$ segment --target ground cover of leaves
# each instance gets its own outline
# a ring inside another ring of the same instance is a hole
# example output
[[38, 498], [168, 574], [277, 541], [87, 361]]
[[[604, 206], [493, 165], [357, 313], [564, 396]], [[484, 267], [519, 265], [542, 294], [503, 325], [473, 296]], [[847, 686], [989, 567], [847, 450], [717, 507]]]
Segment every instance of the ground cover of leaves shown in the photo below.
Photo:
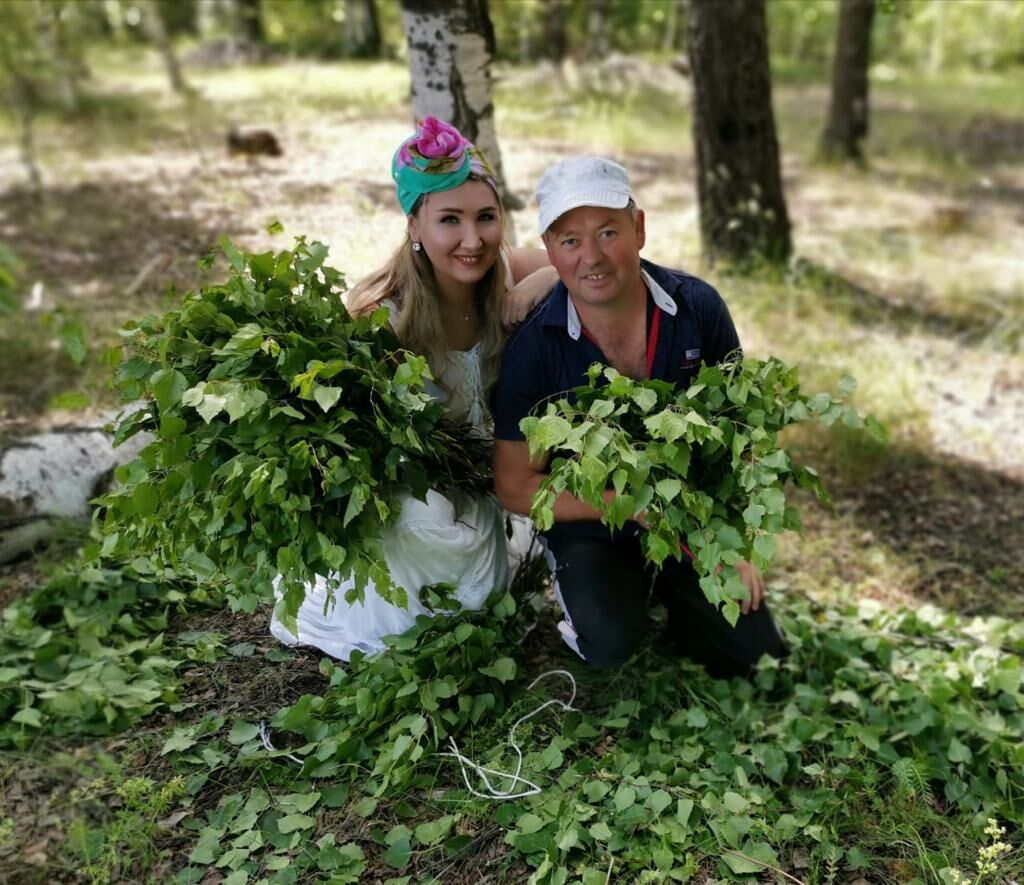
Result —
[[[552, 697], [569, 700], [568, 685], [557, 677], [528, 692], [527, 682], [548, 669], [568, 669], [579, 683], [572, 711], [544, 714], [518, 732], [525, 752], [523, 775], [542, 788], [537, 795], [499, 803], [472, 798], [440, 741], [401, 740], [405, 730], [391, 728], [352, 769], [331, 728], [345, 697], [330, 688], [341, 671], [307, 651], [287, 651], [268, 642], [263, 618], [223, 614], [184, 621], [177, 636], [193, 653], [182, 674], [181, 701], [128, 734], [93, 745], [61, 746], [45, 739], [10, 760], [1, 780], [10, 805], [8, 825], [19, 838], [0, 850], [5, 881], [407, 882], [577, 882], [630, 881], [772, 880], [773, 868], [802, 881], [949, 881], [950, 869], [969, 867], [988, 840], [978, 834], [988, 816], [1019, 823], [1022, 709], [1020, 654], [1024, 630], [1008, 620], [960, 620], [935, 608], [896, 613], [869, 602], [839, 610], [794, 597], [777, 608], [793, 651], [784, 662], [766, 662], [753, 681], [714, 682], [697, 668], [648, 648], [620, 672], [589, 671], [558, 643], [548, 608], [517, 649], [483, 681], [446, 656], [436, 678], [415, 682], [412, 708], [446, 714], [439, 676], [513, 691], [456, 734], [463, 753], [501, 771], [513, 764], [502, 737], [514, 718]], [[451, 628], [441, 627], [393, 649], [393, 661], [424, 661], [416, 648], [454, 648]], [[393, 722], [402, 712], [356, 692], [356, 703], [370, 729]], [[503, 605], [486, 622], [509, 625], [515, 638], [538, 617], [532, 608]], [[1008, 882], [1022, 866], [1021, 847], [1013, 836], [998, 868]], [[273, 723], [276, 752], [268, 752], [257, 733], [260, 720]], [[289, 710], [308, 711], [292, 724]]]

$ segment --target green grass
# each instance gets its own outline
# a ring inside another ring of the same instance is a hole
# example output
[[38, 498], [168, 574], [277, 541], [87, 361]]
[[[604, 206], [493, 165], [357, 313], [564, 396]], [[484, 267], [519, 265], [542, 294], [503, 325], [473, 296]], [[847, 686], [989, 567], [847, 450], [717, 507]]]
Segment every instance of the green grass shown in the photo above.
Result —
[[[561, 144], [581, 152], [610, 152], [621, 155], [639, 152], [675, 156], [692, 153], [689, 146], [690, 118], [686, 104], [685, 81], [669, 79], [667, 87], [627, 74], [606, 81], [590, 81], [582, 75], [574, 89], [561, 89], [554, 74], [540, 80], [536, 70], [510, 69], [506, 77], [499, 80], [495, 100], [500, 131], [514, 133], [516, 138], [528, 137]], [[675, 81], [678, 91], [671, 88]]]

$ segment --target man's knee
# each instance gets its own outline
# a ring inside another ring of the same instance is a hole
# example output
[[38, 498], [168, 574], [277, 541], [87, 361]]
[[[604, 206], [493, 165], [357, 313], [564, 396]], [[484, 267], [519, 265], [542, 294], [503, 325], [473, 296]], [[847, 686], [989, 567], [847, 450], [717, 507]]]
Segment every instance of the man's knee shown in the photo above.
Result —
[[580, 651], [585, 661], [592, 666], [599, 668], [614, 668], [622, 665], [631, 658], [641, 643], [642, 635], [639, 631], [629, 630], [618, 626], [610, 628], [602, 635], [592, 639], [587, 639], [580, 643]]
[[578, 538], [558, 532], [548, 534], [548, 544], [557, 562], [555, 591], [557, 600], [565, 613], [568, 632], [561, 628], [565, 642], [592, 666], [606, 668], [620, 666], [633, 655], [646, 633], [648, 624], [647, 603], [649, 580], [644, 573], [642, 556], [638, 545], [626, 545], [600, 539]]
[[789, 651], [781, 632], [766, 606], [762, 606], [758, 611], [743, 615], [734, 636], [733, 641], [720, 650], [718, 654], [704, 662], [706, 669], [714, 678], [730, 678], [736, 676], [750, 679], [763, 655], [779, 659], [786, 657]]

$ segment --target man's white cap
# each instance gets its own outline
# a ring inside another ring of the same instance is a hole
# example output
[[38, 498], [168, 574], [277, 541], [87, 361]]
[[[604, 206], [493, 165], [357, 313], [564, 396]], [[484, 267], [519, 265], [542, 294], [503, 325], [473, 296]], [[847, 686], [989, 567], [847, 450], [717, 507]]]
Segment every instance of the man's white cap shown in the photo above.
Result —
[[625, 208], [633, 196], [628, 175], [624, 167], [613, 161], [595, 156], [566, 159], [550, 167], [543, 174], [535, 191], [539, 211], [538, 220], [539, 232], [542, 236], [555, 220], [570, 210], [583, 206], [590, 206], [617, 209]]

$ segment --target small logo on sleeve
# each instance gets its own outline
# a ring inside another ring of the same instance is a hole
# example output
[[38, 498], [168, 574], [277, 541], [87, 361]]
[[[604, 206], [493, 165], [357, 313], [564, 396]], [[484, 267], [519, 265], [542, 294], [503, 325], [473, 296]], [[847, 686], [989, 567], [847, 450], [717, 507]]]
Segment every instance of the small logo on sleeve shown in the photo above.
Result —
[[687, 361], [700, 360], [701, 352], [699, 348], [689, 349], [685, 351], [685, 358]]

